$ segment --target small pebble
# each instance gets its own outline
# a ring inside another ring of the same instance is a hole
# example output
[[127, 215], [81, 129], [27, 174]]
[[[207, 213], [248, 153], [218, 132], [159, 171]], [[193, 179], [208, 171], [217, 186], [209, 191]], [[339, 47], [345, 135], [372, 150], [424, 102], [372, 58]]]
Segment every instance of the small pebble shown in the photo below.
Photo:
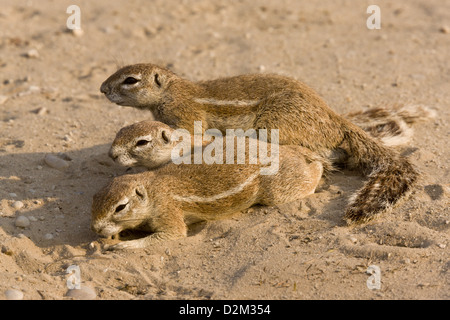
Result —
[[30, 216], [29, 219], [31, 222], [35, 222], [38, 221], [37, 218], [33, 217], [35, 216]]
[[450, 32], [450, 27], [448, 26], [443, 26], [438, 30], [441, 32], [445, 34], [449, 34]]
[[41, 107], [33, 111], [35, 114], [40, 115], [41, 115], [41, 116], [46, 114], [47, 112], [48, 114], [48, 109], [45, 107]]
[[35, 86], [33, 85], [29, 87], [28, 90], [29, 93], [37, 93], [41, 91], [41, 88], [39, 86]]
[[59, 170], [63, 170], [69, 167], [69, 163], [66, 161], [60, 158], [50, 154], [47, 154], [44, 159], [44, 161], [47, 165], [51, 167]]
[[32, 49], [28, 51], [25, 55], [25, 57], [30, 58], [37, 58], [39, 57], [39, 53], [36, 49]]
[[13, 251], [8, 247], [3, 245], [0, 252], [7, 255], [11, 256], [13, 255]]
[[46, 240], [50, 240], [54, 238], [54, 236], [52, 234], [48, 233], [44, 235], [44, 237]]
[[0, 95], [0, 105], [4, 104], [8, 99], [8, 97], [3, 95]]
[[350, 237], [349, 240], [353, 243], [357, 243], [358, 239], [355, 237]]
[[12, 197], [17, 197], [17, 194], [15, 193], [9, 193], [9, 196]]
[[30, 221], [27, 217], [23, 216], [19, 216], [15, 221], [15, 226], [22, 228], [25, 228], [29, 226], [30, 225]]
[[21, 97], [36, 93], [39, 93], [41, 90], [42, 89], [38, 86], [31, 86], [26, 90], [22, 91], [18, 93], [17, 94], [18, 97]]
[[74, 36], [76, 37], [80, 37], [84, 35], [84, 31], [81, 29], [72, 29], [71, 31]]
[[24, 207], [24, 203], [20, 201], [15, 201], [12, 205], [13, 208], [18, 210]]
[[61, 152], [60, 152], [56, 155], [60, 158], [66, 161], [72, 161], [73, 159], [65, 153]]
[[13, 289], [9, 289], [5, 291], [5, 298], [8, 300], [22, 300], [24, 296], [23, 294], [24, 293], [19, 290]]
[[71, 297], [77, 300], [93, 300], [96, 298], [96, 294], [95, 290], [87, 286], [83, 285], [82, 284], [80, 289], [70, 289], [66, 294], [66, 296]]
[[438, 244], [438, 247], [442, 249], [446, 248], [446, 245], [441, 243], [442, 244]]

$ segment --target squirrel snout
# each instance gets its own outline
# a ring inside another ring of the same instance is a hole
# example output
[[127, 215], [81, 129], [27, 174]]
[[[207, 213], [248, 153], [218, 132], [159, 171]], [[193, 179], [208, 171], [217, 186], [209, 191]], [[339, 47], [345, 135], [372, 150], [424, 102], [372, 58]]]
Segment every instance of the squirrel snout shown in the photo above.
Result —
[[120, 156], [116, 154], [115, 154], [111, 148], [108, 153], [109, 157], [115, 161], [116, 161], [116, 159]]
[[108, 94], [110, 91], [110, 89], [108, 85], [104, 82], [103, 82], [100, 88], [100, 92], [104, 94]]
[[95, 221], [92, 221], [90, 227], [91, 231], [95, 232], [95, 233], [99, 234], [101, 233], [101, 229], [103, 228], [99, 227], [96, 223], [93, 222]]

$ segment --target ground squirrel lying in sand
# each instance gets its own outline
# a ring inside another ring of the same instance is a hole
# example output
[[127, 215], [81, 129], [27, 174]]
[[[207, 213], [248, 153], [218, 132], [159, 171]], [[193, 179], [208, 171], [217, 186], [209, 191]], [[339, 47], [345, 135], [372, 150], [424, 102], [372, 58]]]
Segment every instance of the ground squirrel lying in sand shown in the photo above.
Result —
[[[172, 151], [178, 142], [173, 140], [173, 135], [174, 129], [167, 125], [157, 121], [148, 120], [139, 122], [133, 124], [122, 128], [118, 131], [109, 151], [109, 156], [115, 161], [124, 166], [132, 167], [137, 166], [141, 166], [151, 169], [156, 168], [171, 161], [172, 155]], [[386, 145], [393, 146], [397, 146], [405, 144], [409, 141], [412, 135], [412, 128], [409, 126], [414, 122], [425, 119], [430, 115], [433, 115], [432, 111], [427, 108], [419, 106], [394, 106], [389, 108], [371, 108], [365, 111], [352, 112], [343, 116], [355, 123], [372, 136], [377, 138]], [[327, 163], [326, 170], [330, 171], [334, 168]], [[190, 135], [184, 138], [191, 139]], [[204, 145], [206, 141], [202, 141]]]
[[[295, 201], [314, 193], [323, 173], [323, 166], [328, 162], [309, 150], [300, 146], [279, 146], [278, 167], [272, 174], [261, 174], [261, 168], [269, 165], [259, 162], [252, 164], [250, 142], [246, 141], [244, 164], [237, 164], [238, 151], [235, 152], [233, 164], [175, 164], [171, 162], [155, 170], [131, 175], [123, 175], [115, 178], [93, 197], [91, 229], [102, 236], [113, 236], [127, 229], [140, 229], [153, 233], [141, 239], [120, 242], [111, 249], [142, 248], [160, 241], [180, 238], [186, 236], [187, 225], [198, 221], [220, 219], [248, 208], [255, 204], [273, 206]], [[119, 150], [118, 162], [128, 165], [147, 165], [153, 168], [170, 158], [171, 151], [178, 142], [167, 138], [174, 130], [160, 122], [146, 121], [131, 126], [121, 132], [123, 140], [115, 139], [115, 151]], [[145, 133], [145, 142], [137, 143], [147, 151], [141, 150], [141, 154], [134, 153], [132, 162], [128, 156], [121, 157], [127, 146], [119, 144], [133, 135], [139, 136]], [[267, 150], [272, 152], [274, 147], [267, 143]], [[221, 155], [226, 158], [226, 151]]]
[[[157, 168], [172, 161], [177, 164], [186, 163], [195, 164], [195, 156], [196, 150], [191, 148], [193, 138], [189, 132], [180, 133], [181, 129], [174, 129], [160, 121], [144, 120], [122, 128], [118, 131], [109, 151], [109, 156], [121, 165], [128, 167], [141, 166], [151, 169]], [[277, 175], [280, 166], [289, 168], [294, 167], [296, 163], [303, 164], [303, 159], [297, 160], [296, 157], [306, 159], [307, 163], [321, 162], [323, 169], [327, 171], [333, 170], [332, 164], [326, 159], [304, 147], [291, 145], [277, 145], [244, 136], [234, 135], [228, 141], [227, 137], [219, 137], [220, 141], [212, 148], [213, 142], [203, 143], [199, 151], [204, 155], [200, 161], [209, 164], [215, 163], [224, 164], [239, 164], [238, 157], [242, 163], [258, 164], [265, 168], [270, 168], [273, 162], [277, 162], [272, 171], [260, 171], [266, 175]], [[292, 181], [296, 174], [292, 171]], [[230, 141], [233, 147], [227, 148]], [[206, 157], [215, 158], [207, 161]], [[295, 157], [291, 160], [287, 155]], [[283, 162], [281, 164], [280, 155]]]
[[362, 188], [355, 193], [346, 209], [345, 218], [349, 223], [369, 221], [379, 214], [389, 209], [410, 193], [418, 178], [418, 172], [410, 162], [394, 150], [382, 144], [359, 127], [333, 111], [315, 91], [303, 83], [288, 77], [262, 74], [238, 76], [207, 81], [194, 82], [184, 79], [167, 69], [151, 64], [137, 64], [121, 68], [107, 79], [101, 86], [101, 92], [105, 94], [109, 100], [120, 105], [150, 110], [156, 119], [175, 128], [184, 128], [193, 133], [194, 121], [202, 121], [202, 129], [216, 128], [224, 132], [230, 128], [279, 130], [279, 143], [283, 145], [300, 145], [323, 156], [330, 156], [333, 150], [343, 148], [350, 155], [350, 162], [368, 176], [368, 180]]

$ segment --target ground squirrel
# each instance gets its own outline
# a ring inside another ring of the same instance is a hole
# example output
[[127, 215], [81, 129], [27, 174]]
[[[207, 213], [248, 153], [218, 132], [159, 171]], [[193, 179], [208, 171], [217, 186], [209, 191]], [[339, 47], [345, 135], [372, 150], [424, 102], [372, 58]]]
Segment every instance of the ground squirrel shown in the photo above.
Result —
[[243, 75], [215, 80], [194, 82], [184, 79], [167, 69], [151, 64], [136, 64], [119, 69], [102, 84], [100, 89], [113, 103], [152, 111], [155, 119], [176, 128], [184, 128], [193, 133], [194, 121], [202, 121], [202, 129], [216, 128], [224, 132], [230, 128], [279, 130], [279, 143], [283, 145], [299, 145], [324, 156], [329, 156], [333, 150], [344, 148], [350, 156], [352, 163], [368, 176], [368, 182], [352, 197], [344, 215], [347, 222], [366, 222], [395, 205], [398, 201], [410, 193], [418, 178], [418, 172], [410, 162], [395, 151], [373, 138], [359, 127], [333, 111], [315, 91], [303, 83], [288, 77], [267, 74]]
[[[323, 165], [327, 160], [318, 158], [316, 154], [300, 146], [279, 146], [279, 168], [274, 174], [261, 175], [262, 163], [251, 164], [248, 153], [250, 149], [248, 142], [246, 146], [245, 164], [175, 164], [171, 162], [155, 170], [141, 173], [116, 177], [93, 197], [91, 229], [102, 236], [113, 236], [127, 229], [140, 229], [153, 233], [141, 239], [120, 242], [111, 249], [142, 248], [160, 241], [180, 238], [186, 236], [187, 225], [198, 221], [220, 219], [248, 208], [255, 204], [273, 206], [295, 201], [314, 193], [323, 173]], [[147, 155], [156, 162], [145, 160], [144, 164], [150, 164], [153, 168], [170, 154], [170, 150], [176, 142], [168, 140], [166, 135], [171, 129], [163, 124], [150, 121], [128, 127], [128, 134], [140, 134], [140, 130], [145, 129], [145, 138], [150, 143], [142, 143], [141, 147], [147, 148]], [[142, 155], [134, 154], [132, 163], [126, 156], [117, 158], [120, 163], [136, 165], [141, 164], [140, 159], [146, 158]], [[152, 149], [161, 149], [156, 157], [152, 158], [155, 154]], [[171, 148], [159, 148], [167, 143]], [[116, 147], [120, 144], [120, 140], [116, 140]]]
[[[173, 149], [179, 141], [173, 141], [173, 135], [174, 129], [167, 125], [158, 121], [147, 120], [135, 123], [122, 128], [118, 131], [109, 151], [109, 156], [115, 161], [124, 166], [132, 167], [137, 166], [142, 166], [152, 170], [171, 161]], [[371, 135], [382, 141], [384, 145], [397, 146], [408, 143], [412, 135], [412, 129], [410, 125], [415, 122], [434, 116], [434, 113], [428, 108], [421, 106], [393, 106], [388, 108], [377, 107], [362, 111], [353, 112], [345, 115], [344, 116], [359, 126]], [[333, 171], [333, 166], [327, 161], [325, 164], [325, 171]], [[183, 138], [191, 139], [191, 136]], [[348, 156], [344, 155], [339, 158]]]
[[[195, 150], [190, 148], [192, 136], [188, 133], [174, 134], [181, 132], [159, 121], [144, 120], [119, 129], [109, 151], [109, 156], [121, 165], [127, 167], [142, 166], [150, 169], [154, 169], [171, 162], [176, 158], [175, 163], [194, 163]], [[271, 161], [279, 162], [273, 171], [267, 171], [265, 175], [276, 175], [280, 167], [288, 167], [289, 170], [297, 164], [302, 165], [305, 159], [307, 163], [320, 162], [323, 169], [329, 171], [333, 170], [333, 165], [326, 159], [304, 147], [292, 145], [275, 145], [243, 136], [243, 140], [236, 136], [230, 141], [234, 145], [228, 150], [227, 148], [229, 141], [222, 139], [219, 145], [222, 150], [219, 155], [221, 164], [238, 164], [239, 152], [243, 153], [241, 159], [242, 164], [257, 164], [264, 167], [271, 167]], [[207, 150], [213, 143], [204, 143], [199, 152], [209, 155], [217, 153], [217, 147]], [[186, 144], [189, 148], [177, 148], [183, 139]], [[272, 150], [277, 154], [272, 157], [268, 156], [263, 160], [264, 153], [270, 154]], [[218, 163], [218, 159], [214, 158], [209, 164]], [[239, 142], [243, 144], [243, 148], [238, 147]], [[232, 156], [230, 160], [228, 154], [231, 150]], [[183, 158], [186, 151], [188, 159]], [[292, 181], [296, 174], [292, 172]], [[289, 156], [295, 156], [290, 160]], [[303, 158], [298, 160], [295, 158]]]

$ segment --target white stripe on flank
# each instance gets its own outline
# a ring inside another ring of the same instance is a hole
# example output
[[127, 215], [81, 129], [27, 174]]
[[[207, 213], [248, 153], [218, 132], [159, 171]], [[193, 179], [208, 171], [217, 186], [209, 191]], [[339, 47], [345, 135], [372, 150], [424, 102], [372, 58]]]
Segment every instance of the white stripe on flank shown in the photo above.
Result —
[[191, 202], [211, 202], [216, 201], [223, 198], [229, 197], [236, 194], [240, 192], [249, 184], [259, 175], [259, 171], [251, 176], [245, 181], [241, 184], [224, 192], [218, 194], [213, 196], [208, 197], [190, 196], [185, 197], [183, 196], [176, 196], [178, 195], [173, 196], [173, 199], [180, 201]]
[[259, 103], [259, 100], [219, 100], [208, 98], [198, 98], [194, 100], [194, 101], [198, 103], [205, 104], [210, 104], [220, 106], [253, 106]]

